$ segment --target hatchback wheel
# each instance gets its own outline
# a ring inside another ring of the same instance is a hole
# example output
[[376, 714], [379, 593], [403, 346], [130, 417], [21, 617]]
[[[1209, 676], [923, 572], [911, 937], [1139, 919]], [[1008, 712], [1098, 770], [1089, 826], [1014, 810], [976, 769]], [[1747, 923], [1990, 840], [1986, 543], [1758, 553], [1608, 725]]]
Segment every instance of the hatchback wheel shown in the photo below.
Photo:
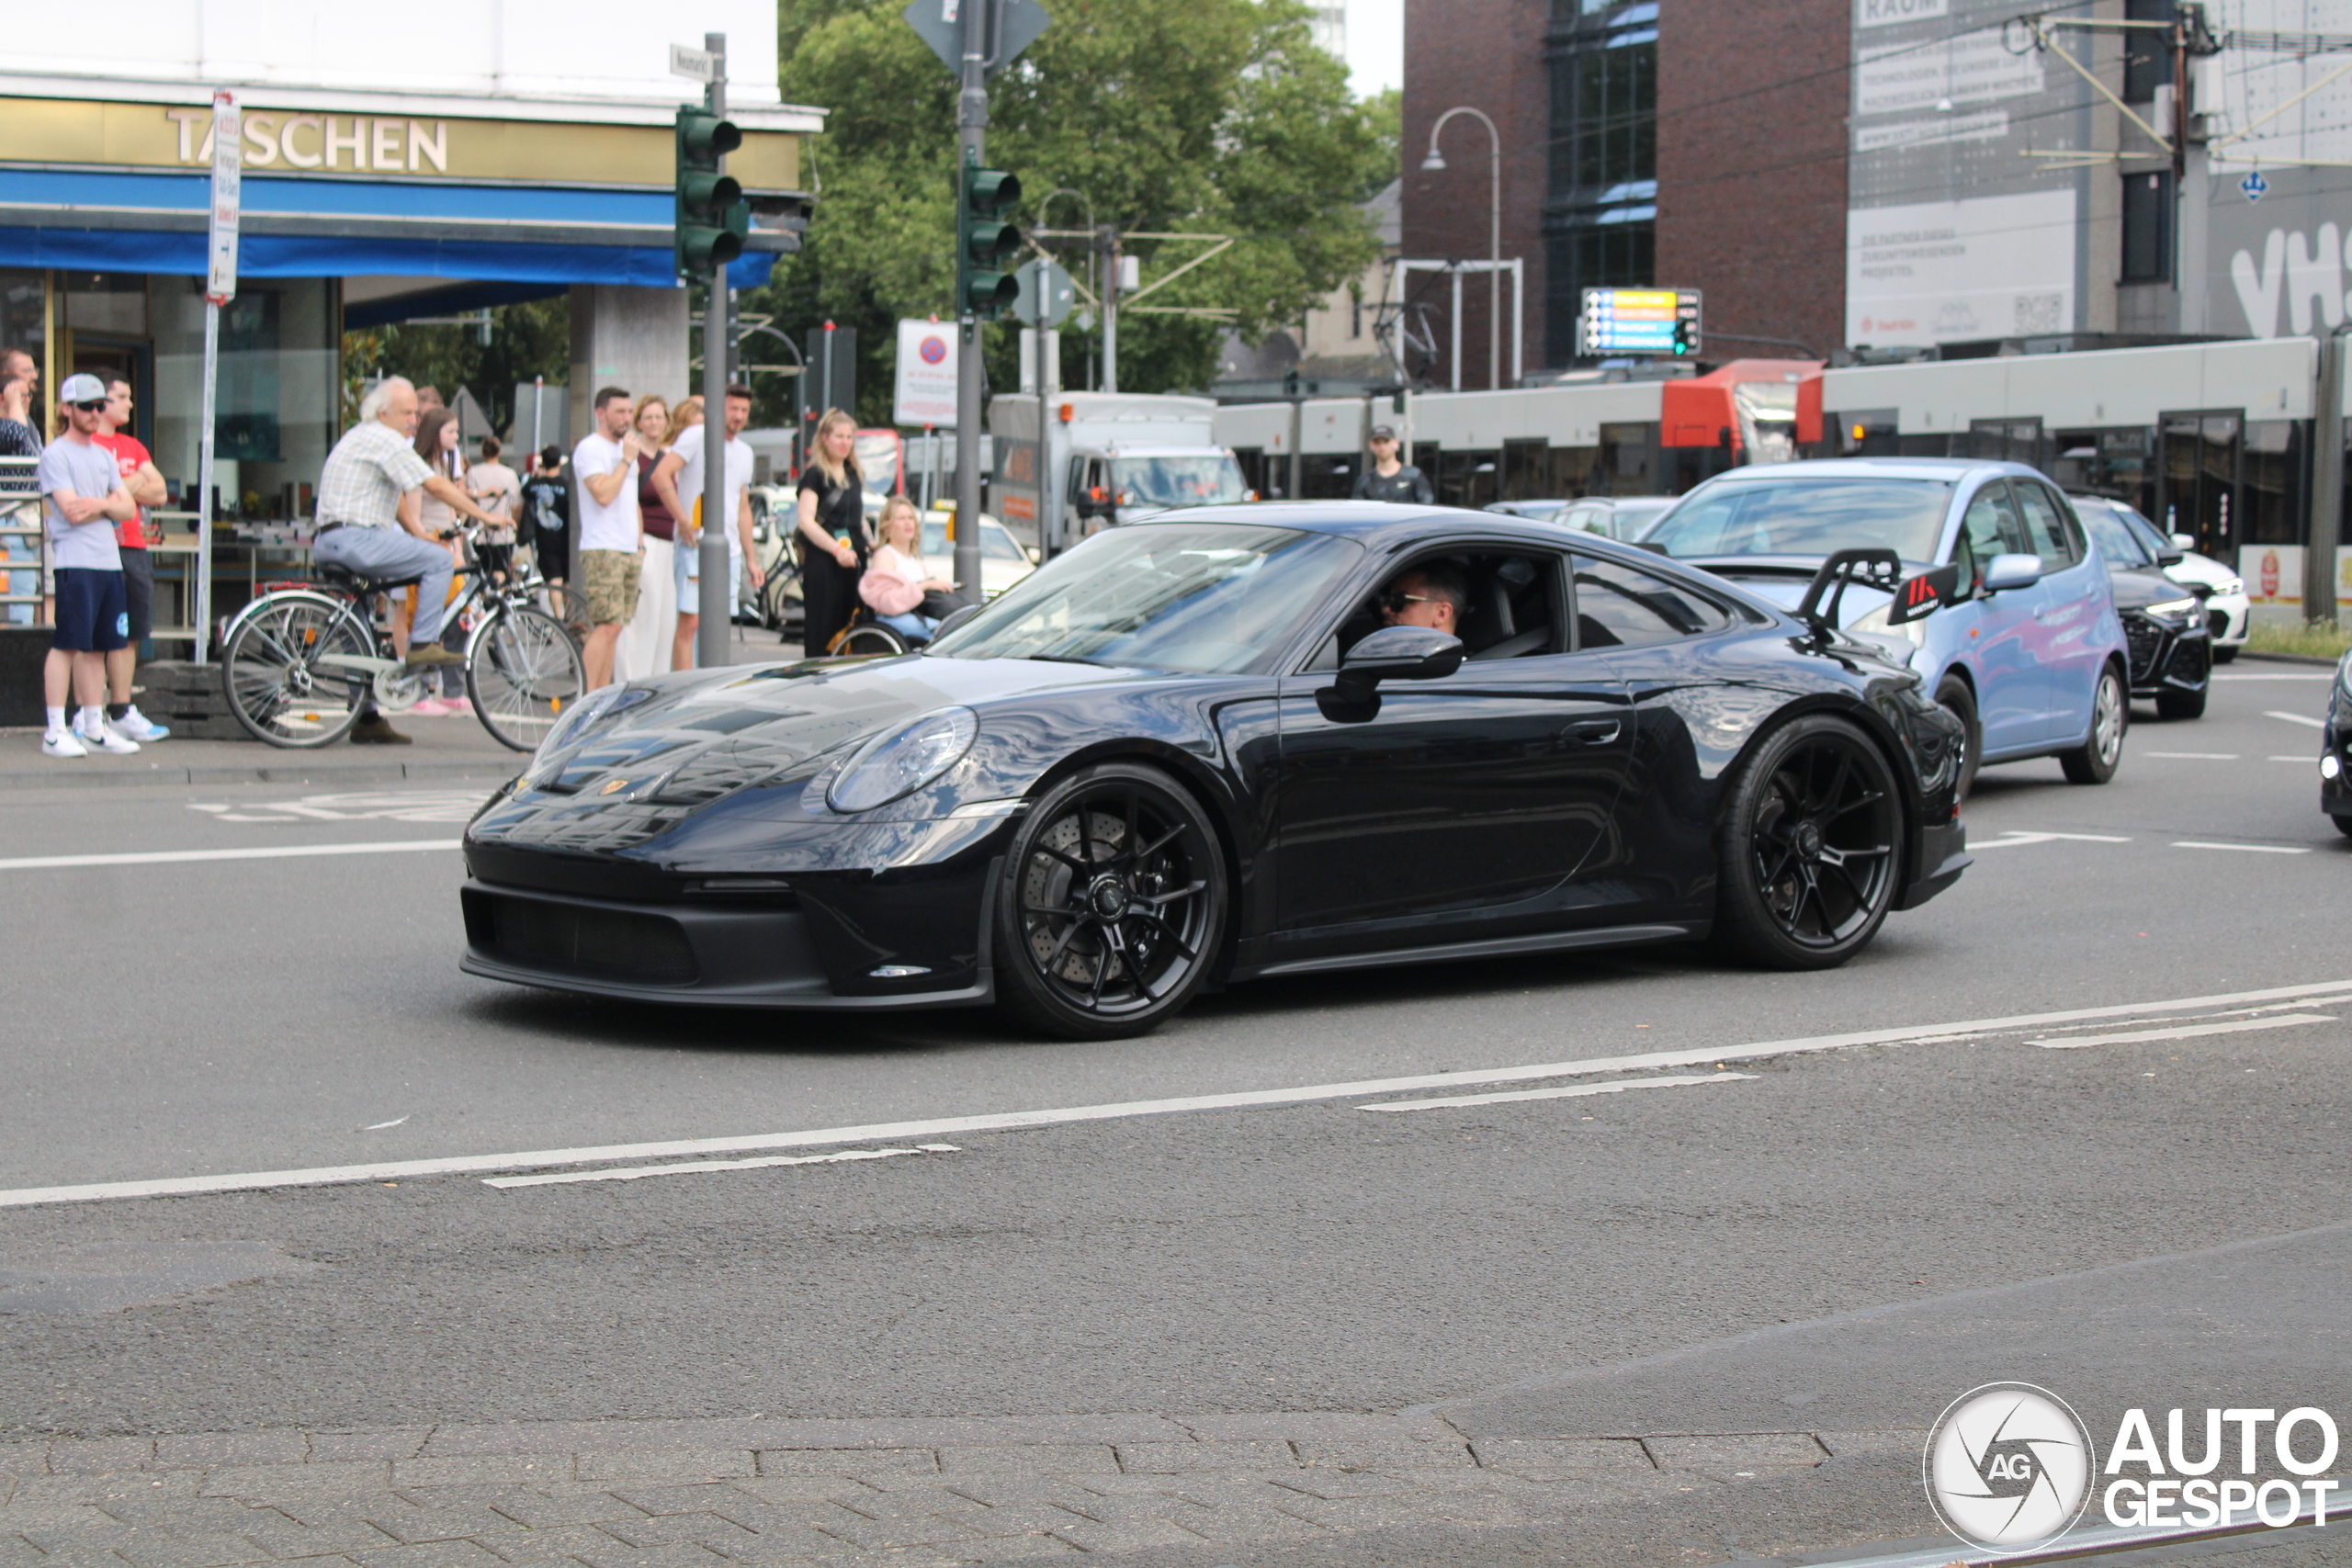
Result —
[[2129, 702], [2121, 671], [2111, 662], [2102, 670], [2095, 694], [2090, 729], [2084, 746], [2059, 754], [2066, 778], [2074, 784], [2103, 784], [2110, 780], [2116, 773], [2129, 720]]

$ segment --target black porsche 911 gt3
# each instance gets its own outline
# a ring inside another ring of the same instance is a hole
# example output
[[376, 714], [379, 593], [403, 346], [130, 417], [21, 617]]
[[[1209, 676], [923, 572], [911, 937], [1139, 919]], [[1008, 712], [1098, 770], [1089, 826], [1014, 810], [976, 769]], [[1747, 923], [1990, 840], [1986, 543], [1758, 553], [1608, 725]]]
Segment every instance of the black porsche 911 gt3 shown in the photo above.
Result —
[[1786, 969], [1831, 966], [1859, 952], [1887, 917], [1950, 887], [1969, 863], [1954, 786], [1963, 734], [1908, 671], [1835, 629], [1835, 615], [1781, 610], [1706, 574], [1632, 547], [1489, 513], [1332, 502], [1201, 509], [1102, 532], [910, 655], [682, 672], [598, 691], [562, 717], [523, 775], [498, 792], [466, 830], [468, 971], [511, 982], [603, 996], [800, 1010], [872, 1010], [999, 1003], [1040, 1030], [1083, 1039], [1140, 1033], [1202, 990], [1256, 976], [1711, 937], [1742, 960]]

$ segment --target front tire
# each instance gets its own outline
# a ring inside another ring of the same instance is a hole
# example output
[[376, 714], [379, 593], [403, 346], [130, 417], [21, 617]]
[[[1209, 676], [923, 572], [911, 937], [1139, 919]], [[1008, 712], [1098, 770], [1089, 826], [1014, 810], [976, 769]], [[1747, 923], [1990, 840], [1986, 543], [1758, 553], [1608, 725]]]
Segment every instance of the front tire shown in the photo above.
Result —
[[2112, 662], [2102, 669], [2095, 693], [2090, 731], [2083, 746], [2059, 754], [2066, 780], [2076, 784], [2100, 784], [2110, 781], [2117, 770], [2129, 721], [2129, 696], [2120, 671]]
[[1934, 700], [1962, 722], [1966, 732], [1955, 793], [1957, 799], [1964, 800], [1970, 793], [1981, 762], [1983, 744], [1982, 730], [1974, 695], [1967, 682], [1956, 674], [1947, 673], [1938, 686]]
[[2230, 663], [2237, 658], [2241, 649], [2235, 646], [2216, 646], [2212, 651], [2212, 660], [2216, 665]]
[[2206, 712], [2209, 691], [2201, 689], [2192, 693], [2168, 690], [2158, 694], [2155, 704], [2159, 716], [2168, 721], [2199, 719]]
[[2332, 815], [2331, 819], [2338, 832], [2352, 839], [2352, 815]]
[[1182, 1010], [1206, 978], [1225, 937], [1229, 904], [1225, 862], [1216, 832], [1198, 801], [1164, 773], [1149, 766], [1115, 762], [1084, 769], [1052, 787], [1023, 818], [1001, 879], [994, 925], [993, 957], [1000, 1005], [1021, 1024], [1065, 1039], [1102, 1040], [1140, 1035]]
[[221, 676], [225, 699], [242, 727], [255, 739], [280, 748], [318, 749], [340, 739], [355, 727], [375, 675], [368, 667], [379, 655], [371, 631], [345, 604], [320, 592], [288, 592], [265, 597], [242, 615], [222, 648]]
[[1891, 769], [1875, 744], [1850, 722], [1832, 715], [1801, 717], [1767, 735], [1732, 785], [1718, 841], [1720, 886], [1715, 941], [1734, 956], [1762, 966], [1790, 971], [1841, 965], [1872, 939], [1892, 906], [1900, 863], [1901, 801]]

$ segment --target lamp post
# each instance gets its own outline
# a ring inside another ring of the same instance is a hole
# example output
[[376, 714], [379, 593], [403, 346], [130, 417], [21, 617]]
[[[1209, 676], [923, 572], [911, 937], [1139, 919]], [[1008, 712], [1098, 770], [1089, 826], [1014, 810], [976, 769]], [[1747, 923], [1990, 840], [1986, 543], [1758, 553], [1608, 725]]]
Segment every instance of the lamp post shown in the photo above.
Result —
[[[1439, 148], [1439, 138], [1445, 125], [1457, 115], [1472, 116], [1487, 128], [1490, 141], [1489, 353], [1489, 389], [1499, 389], [1499, 269], [1500, 146], [1498, 131], [1489, 117], [1476, 107], [1459, 105], [1443, 112], [1432, 125], [1429, 151], [1419, 167], [1426, 172], [1442, 172], [1448, 167]], [[1457, 335], [1461, 326], [1457, 321], [1453, 327]]]

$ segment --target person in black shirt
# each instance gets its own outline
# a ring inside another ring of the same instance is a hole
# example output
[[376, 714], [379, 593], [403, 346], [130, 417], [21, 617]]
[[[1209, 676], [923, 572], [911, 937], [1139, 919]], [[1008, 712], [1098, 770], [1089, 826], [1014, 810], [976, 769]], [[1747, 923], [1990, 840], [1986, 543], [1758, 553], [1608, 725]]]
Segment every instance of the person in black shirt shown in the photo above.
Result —
[[1352, 491], [1352, 499], [1430, 505], [1435, 501], [1430, 481], [1417, 467], [1400, 462], [1398, 440], [1393, 428], [1383, 423], [1373, 428], [1369, 439], [1372, 461], [1359, 476]]
[[797, 532], [803, 555], [804, 656], [821, 657], [830, 642], [854, 617], [859, 604], [858, 586], [870, 550], [864, 522], [863, 484], [854, 461], [854, 421], [844, 412], [829, 408], [817, 423], [809, 457], [798, 478]]
[[520, 487], [520, 516], [540, 575], [549, 581], [564, 581], [570, 571], [569, 487], [561, 471], [564, 455], [560, 446], [549, 445], [540, 452], [538, 467]]

